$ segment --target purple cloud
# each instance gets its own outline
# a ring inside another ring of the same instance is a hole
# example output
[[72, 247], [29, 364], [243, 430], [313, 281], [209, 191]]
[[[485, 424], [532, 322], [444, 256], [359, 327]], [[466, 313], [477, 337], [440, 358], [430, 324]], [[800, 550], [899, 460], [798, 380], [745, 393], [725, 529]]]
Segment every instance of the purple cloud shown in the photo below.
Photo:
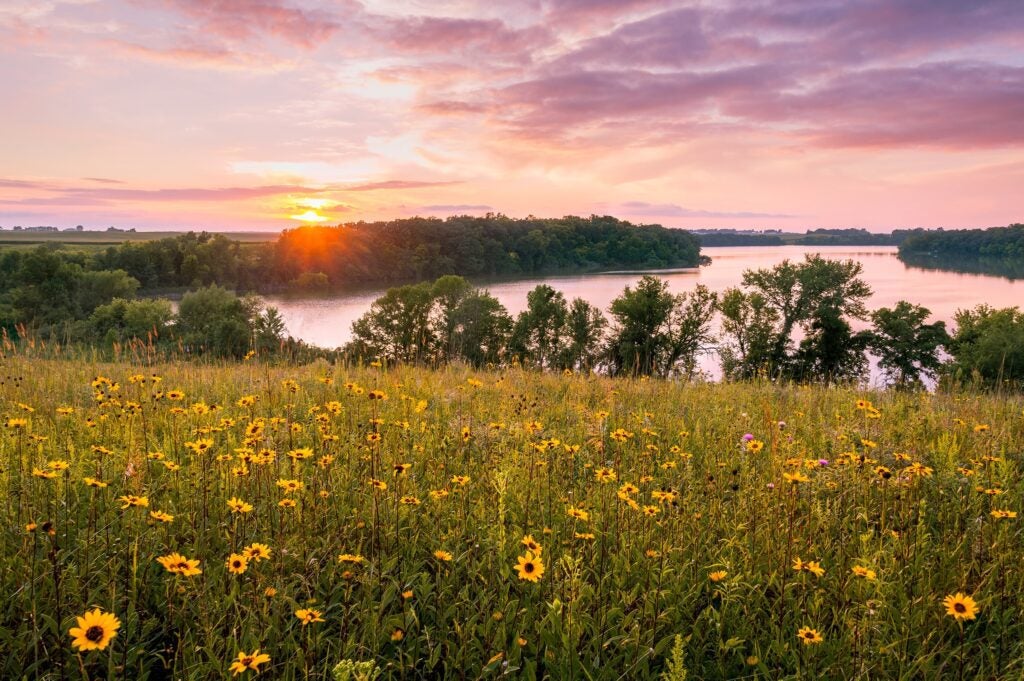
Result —
[[550, 42], [552, 36], [547, 29], [538, 26], [524, 29], [514, 29], [497, 19], [471, 19], [424, 16], [401, 18], [377, 18], [375, 31], [378, 38], [391, 47], [405, 52], [435, 54], [444, 54], [467, 51], [480, 52], [493, 56], [511, 56], [518, 61], [530, 61], [532, 50]]
[[748, 120], [799, 126], [803, 135], [819, 145], [832, 147], [913, 145], [958, 148], [1017, 146], [1024, 144], [1024, 68], [975, 63], [940, 63], [904, 68], [869, 69], [837, 76], [815, 90], [804, 92], [743, 93], [721, 103], [725, 112]]

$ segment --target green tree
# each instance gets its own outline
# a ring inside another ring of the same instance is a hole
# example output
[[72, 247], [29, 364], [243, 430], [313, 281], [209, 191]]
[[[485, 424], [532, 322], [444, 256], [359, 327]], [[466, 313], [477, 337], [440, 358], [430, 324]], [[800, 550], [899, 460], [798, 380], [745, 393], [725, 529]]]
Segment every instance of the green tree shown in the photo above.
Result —
[[607, 321], [600, 309], [580, 298], [574, 298], [569, 305], [565, 326], [565, 342], [558, 363], [559, 367], [588, 372], [595, 368], [599, 362]]
[[[736, 349], [741, 345], [736, 334], [740, 332], [737, 320], [745, 316], [756, 318], [759, 325], [755, 338], [762, 341], [769, 322], [773, 325], [765, 358], [751, 356], [739, 363], [744, 373], [751, 369], [750, 359], [757, 359], [758, 369], [766, 369], [771, 373], [804, 380], [815, 378], [835, 380], [856, 376], [863, 371], [864, 360], [857, 355], [863, 353], [866, 337], [852, 333], [848, 319], [864, 319], [867, 314], [865, 302], [871, 293], [870, 287], [861, 279], [862, 265], [854, 260], [836, 261], [828, 260], [818, 255], [808, 255], [802, 263], [793, 263], [787, 260], [770, 269], [746, 270], [742, 282], [746, 293], [757, 293], [759, 300], [731, 298], [728, 308], [727, 346]], [[794, 332], [799, 329], [805, 338], [796, 350], [793, 346]], [[737, 356], [727, 357], [727, 363], [735, 363]], [[771, 308], [772, 313], [766, 313], [764, 307]]]
[[242, 300], [230, 291], [215, 285], [188, 293], [183, 297], [179, 306], [176, 328], [177, 334], [188, 351], [196, 353], [209, 353], [217, 355], [240, 357], [250, 349], [250, 314]]
[[477, 367], [487, 364], [496, 364], [502, 360], [503, 354], [512, 325], [512, 319], [499, 301], [486, 291], [473, 290], [461, 300], [453, 315], [455, 326], [453, 341], [457, 356]]
[[431, 295], [435, 309], [433, 313], [433, 318], [431, 322], [437, 342], [439, 360], [448, 362], [456, 353], [456, 347], [455, 336], [458, 323], [456, 312], [460, 305], [473, 290], [471, 285], [462, 277], [457, 275], [445, 275], [438, 278], [431, 287]]
[[819, 309], [804, 329], [806, 334], [799, 344], [792, 366], [792, 376], [800, 381], [819, 380], [827, 383], [862, 379], [866, 373], [868, 364], [865, 353], [870, 339], [870, 332], [853, 332], [851, 325], [835, 307], [827, 306]]
[[718, 348], [724, 377], [728, 379], [749, 379], [763, 372], [770, 372], [779, 312], [758, 292], [747, 293], [738, 288], [730, 288], [723, 293], [719, 306], [721, 317], [722, 343]]
[[242, 301], [251, 331], [250, 348], [264, 354], [271, 354], [280, 350], [287, 334], [284, 320], [277, 308], [272, 306], [265, 306], [262, 300], [254, 295], [247, 295]]
[[96, 307], [86, 321], [86, 340], [100, 341], [108, 345], [114, 342], [124, 342], [131, 339], [151, 340], [155, 343], [169, 340], [171, 323], [174, 315], [170, 301], [163, 299], [130, 300], [119, 298], [106, 304]]
[[527, 309], [520, 313], [516, 321], [512, 336], [511, 347], [512, 352], [540, 368], [547, 368], [554, 365], [562, 352], [568, 312], [568, 308], [563, 294], [546, 284], [539, 284], [527, 294]]
[[998, 309], [982, 304], [971, 310], [958, 310], [954, 317], [957, 327], [947, 347], [954, 359], [949, 368], [954, 378], [975, 380], [988, 387], [995, 387], [1008, 383], [1017, 387], [1024, 386], [1024, 313], [1016, 307]]
[[902, 388], [922, 385], [922, 377], [934, 378], [941, 366], [940, 350], [951, 341], [943, 321], [925, 324], [931, 312], [923, 307], [901, 300], [892, 308], [880, 308], [871, 314], [873, 325], [868, 346], [879, 359], [879, 365], [890, 383]]
[[352, 324], [353, 341], [349, 350], [360, 356], [379, 356], [391, 361], [414, 362], [430, 359], [436, 346], [436, 335], [431, 323], [431, 315], [434, 305], [431, 283], [422, 283], [388, 289], [385, 294], [373, 302], [369, 311]]
[[716, 339], [711, 332], [711, 323], [717, 308], [717, 294], [699, 283], [692, 292], [675, 295], [675, 305], [671, 312], [665, 332], [666, 338], [666, 355], [662, 361], [662, 376], [676, 371], [689, 379], [696, 375], [698, 356], [707, 352]]
[[705, 350], [711, 341], [710, 324], [716, 305], [716, 295], [701, 285], [689, 294], [670, 294], [667, 281], [649, 275], [643, 277], [634, 288], [626, 287], [621, 295], [612, 302], [610, 309], [614, 322], [608, 348], [608, 361], [611, 374], [642, 374], [666, 376], [678, 370], [691, 377], [696, 369], [697, 355]]
[[117, 298], [127, 299], [133, 298], [140, 285], [138, 281], [123, 270], [101, 270], [97, 271], [84, 271], [78, 274], [75, 281], [74, 304], [78, 317], [84, 318], [93, 312], [97, 307], [108, 303]]

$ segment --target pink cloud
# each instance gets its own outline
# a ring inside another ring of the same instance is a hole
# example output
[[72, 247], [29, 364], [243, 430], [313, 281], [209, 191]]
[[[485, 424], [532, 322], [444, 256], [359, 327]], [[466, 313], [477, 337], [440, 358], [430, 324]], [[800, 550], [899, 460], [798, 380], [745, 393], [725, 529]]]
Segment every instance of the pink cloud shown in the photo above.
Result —
[[427, 188], [457, 184], [460, 182], [454, 181], [419, 181], [397, 180], [389, 180], [385, 181], [373, 182], [353, 186], [345, 187], [344, 191], [366, 191], [396, 189], [408, 189]]
[[335, 14], [316, 9], [304, 9], [280, 0], [155, 0], [164, 6], [187, 16], [197, 22], [203, 30], [231, 40], [246, 41], [262, 36], [272, 36], [301, 47], [311, 48], [331, 38], [342, 26], [337, 16], [344, 11], [354, 11], [359, 7], [354, 1], [342, 0], [335, 4]]
[[515, 29], [496, 19], [472, 19], [426, 16], [414, 16], [405, 18], [377, 17], [371, 23], [373, 33], [385, 45], [406, 53], [442, 55], [457, 52], [481, 53], [491, 58], [511, 59], [518, 62], [530, 62], [533, 50], [550, 43], [552, 35], [546, 28], [539, 26], [522, 29]]
[[601, 210], [611, 210], [614, 215], [667, 217], [684, 218], [764, 218], [791, 219], [801, 217], [796, 215], [750, 211], [723, 211], [687, 208], [676, 204], [670, 203], [655, 204], [641, 201], [629, 201], [609, 207], [604, 208]]

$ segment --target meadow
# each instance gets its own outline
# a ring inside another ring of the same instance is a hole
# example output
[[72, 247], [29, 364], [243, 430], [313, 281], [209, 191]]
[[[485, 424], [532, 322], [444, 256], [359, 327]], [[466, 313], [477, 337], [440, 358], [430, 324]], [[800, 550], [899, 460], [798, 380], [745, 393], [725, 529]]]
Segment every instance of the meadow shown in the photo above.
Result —
[[41, 359], [13, 353], [0, 366], [2, 404], [0, 677], [14, 679], [403, 678], [704, 679], [1019, 679], [1024, 673], [1020, 509], [1024, 402], [1019, 396], [877, 392], [753, 382], [716, 384], [537, 373], [514, 367], [500, 371], [374, 366], [272, 366], [253, 359], [243, 363], [108, 364], [90, 359]]

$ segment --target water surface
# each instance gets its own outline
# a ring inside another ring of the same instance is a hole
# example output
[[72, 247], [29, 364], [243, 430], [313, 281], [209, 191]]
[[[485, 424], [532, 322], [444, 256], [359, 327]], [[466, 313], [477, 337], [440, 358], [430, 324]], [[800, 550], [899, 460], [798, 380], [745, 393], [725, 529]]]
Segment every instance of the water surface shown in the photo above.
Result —
[[[955, 311], [984, 302], [996, 308], [1024, 303], [1024, 282], [978, 274], [967, 274], [909, 267], [897, 259], [895, 246], [774, 246], [770, 247], [722, 247], [701, 249], [713, 260], [711, 265], [694, 270], [658, 273], [674, 292], [685, 292], [702, 283], [716, 292], [740, 284], [744, 270], [772, 267], [786, 259], [801, 260], [805, 254], [816, 253], [831, 259], [856, 259], [864, 265], [863, 277], [872, 288], [873, 294], [868, 303], [869, 308], [890, 307], [902, 299], [927, 307], [935, 319], [944, 320], [951, 327]], [[384, 289], [327, 297], [267, 297], [267, 302], [278, 307], [292, 336], [322, 347], [338, 347], [350, 340], [352, 322], [368, 310], [371, 303]], [[495, 282], [475, 281], [476, 285], [486, 288], [515, 316], [526, 307], [526, 294], [539, 283], [546, 283], [563, 292], [566, 298], [582, 297], [605, 311], [626, 285], [633, 285], [643, 274], [632, 272], [541, 277], [524, 280]], [[709, 358], [701, 365], [713, 375], [716, 362]], [[872, 367], [873, 378], [877, 380], [877, 371]]]

